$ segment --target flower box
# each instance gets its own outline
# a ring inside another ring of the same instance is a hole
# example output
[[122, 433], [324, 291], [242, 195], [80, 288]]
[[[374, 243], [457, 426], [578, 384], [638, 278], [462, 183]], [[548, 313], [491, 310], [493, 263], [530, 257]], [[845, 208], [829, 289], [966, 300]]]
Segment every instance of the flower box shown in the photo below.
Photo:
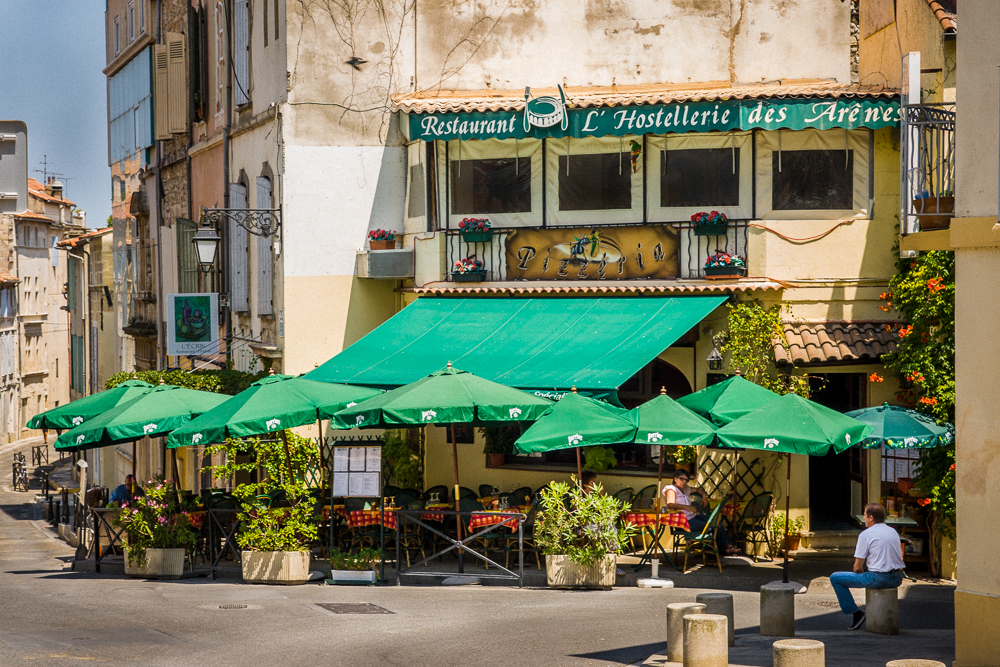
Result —
[[913, 199], [912, 203], [919, 220], [922, 231], [949, 228], [951, 219], [954, 214], [954, 196], [941, 196]]
[[595, 589], [610, 590], [615, 583], [616, 569], [616, 555], [611, 554], [591, 565], [581, 565], [574, 562], [567, 555], [546, 555], [546, 572], [547, 582], [550, 588], [565, 589]]
[[325, 581], [329, 585], [375, 585], [377, 581], [377, 573], [373, 570], [332, 570], [329, 578]]
[[697, 236], [721, 236], [726, 235], [728, 226], [726, 222], [711, 224], [696, 224], [693, 228], [694, 234]]
[[306, 551], [242, 551], [241, 556], [243, 580], [248, 583], [280, 584], [291, 585], [305, 583], [309, 578], [310, 552]]
[[726, 266], [717, 266], [713, 267], [704, 267], [705, 275], [705, 279], [715, 280], [731, 278], [737, 278], [746, 276], [746, 267]]
[[473, 232], [461, 232], [460, 235], [463, 241], [467, 243], [492, 243], [492, 231], [475, 231]]
[[126, 575], [133, 578], [156, 579], [179, 579], [183, 574], [186, 550], [182, 548], [171, 548], [167, 549], [153, 548], [145, 549], [146, 557], [146, 563], [141, 566], [134, 560], [126, 557], [125, 570]]
[[457, 282], [481, 282], [485, 279], [486, 271], [473, 271], [464, 273], [456, 272], [451, 272], [452, 281]]
[[369, 240], [370, 250], [376, 251], [379, 250], [391, 250], [396, 248], [396, 239], [390, 240]]

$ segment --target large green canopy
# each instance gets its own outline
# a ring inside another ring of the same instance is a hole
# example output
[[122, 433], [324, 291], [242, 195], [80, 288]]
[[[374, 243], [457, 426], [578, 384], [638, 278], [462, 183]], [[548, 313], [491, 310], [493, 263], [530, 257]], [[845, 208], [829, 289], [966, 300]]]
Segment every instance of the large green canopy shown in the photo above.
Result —
[[549, 400], [478, 377], [471, 373], [449, 366], [420, 380], [366, 400], [357, 405], [337, 412], [330, 424], [336, 428], [365, 428], [431, 424], [534, 421], [552, 404]]
[[515, 443], [515, 451], [523, 454], [544, 452], [571, 448], [632, 442], [637, 426], [631, 419], [628, 411], [582, 395], [570, 393], [546, 410], [530, 428], [522, 434]]
[[900, 406], [891, 406], [886, 403], [882, 406], [861, 409], [845, 413], [848, 416], [871, 426], [872, 431], [862, 444], [866, 448], [878, 448], [884, 445], [887, 449], [933, 448], [950, 444], [953, 440], [953, 428], [950, 424], [940, 425], [931, 416]]
[[154, 385], [138, 380], [127, 380], [110, 389], [79, 399], [36, 415], [27, 422], [27, 429], [69, 429], [84, 423], [121, 404], [129, 401], [151, 390]]
[[168, 448], [222, 442], [228, 437], [247, 437], [282, 430], [328, 418], [341, 409], [380, 394], [383, 390], [315, 381], [289, 375], [271, 375], [251, 384], [247, 389], [174, 431], [168, 437]]
[[707, 420], [675, 401], [665, 394], [661, 394], [653, 399], [644, 403], [631, 411], [631, 417], [638, 427], [633, 441], [638, 444], [685, 446], [708, 445], [714, 440], [716, 428]]
[[777, 399], [779, 395], [739, 376], [735, 376], [722, 382], [711, 385], [699, 391], [683, 397], [677, 400], [681, 405], [702, 416], [719, 426], [724, 426], [748, 413]]
[[225, 395], [162, 384], [135, 399], [121, 404], [88, 422], [63, 433], [55, 442], [56, 450], [74, 450], [95, 448], [137, 440], [145, 436], [162, 436], [185, 424], [195, 417], [223, 403], [231, 397]]
[[717, 437], [724, 446], [787, 453], [821, 456], [830, 452], [839, 453], [861, 442], [871, 432], [871, 427], [836, 411], [794, 394], [786, 394], [728, 424], [717, 431]]
[[724, 296], [687, 296], [683, 297], [548, 298], [420, 298], [353, 345], [306, 375], [313, 380], [382, 387], [396, 387], [417, 381], [450, 362], [478, 376], [507, 386], [544, 392], [567, 391], [574, 385], [582, 392], [612, 392], [724, 302]]

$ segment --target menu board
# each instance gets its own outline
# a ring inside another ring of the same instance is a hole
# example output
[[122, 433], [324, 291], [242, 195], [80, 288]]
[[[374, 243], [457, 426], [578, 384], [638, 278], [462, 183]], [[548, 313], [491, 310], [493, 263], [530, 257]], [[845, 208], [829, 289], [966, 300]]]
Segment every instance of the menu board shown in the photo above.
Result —
[[381, 495], [381, 470], [382, 458], [381, 446], [334, 446], [333, 467], [333, 497], [357, 497], [376, 498]]

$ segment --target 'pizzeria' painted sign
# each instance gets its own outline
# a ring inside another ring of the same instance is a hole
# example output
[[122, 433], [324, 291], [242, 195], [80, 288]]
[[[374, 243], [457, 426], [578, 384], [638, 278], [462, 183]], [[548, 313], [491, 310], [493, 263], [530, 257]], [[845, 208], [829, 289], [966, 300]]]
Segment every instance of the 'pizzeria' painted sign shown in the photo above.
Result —
[[[409, 114], [404, 126], [410, 140], [494, 139], [514, 139], [555, 137], [616, 136], [761, 129], [771, 130], [786, 129], [880, 128], [897, 126], [900, 120], [899, 100], [883, 99], [815, 99], [747, 100], [575, 109], [555, 106], [556, 98], [530, 99], [526, 111], [470, 112], [435, 114]], [[540, 116], [539, 111], [537, 102], [544, 102], [545, 114]], [[542, 123], [534, 122], [537, 116], [543, 118]]]

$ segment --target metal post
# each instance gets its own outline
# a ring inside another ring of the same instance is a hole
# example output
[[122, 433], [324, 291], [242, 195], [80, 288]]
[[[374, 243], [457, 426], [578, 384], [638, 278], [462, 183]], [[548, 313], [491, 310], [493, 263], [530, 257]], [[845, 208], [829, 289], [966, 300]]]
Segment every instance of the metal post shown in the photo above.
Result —
[[405, 515], [401, 512], [397, 512], [396, 543], [396, 557], [395, 555], [397, 578], [396, 585], [401, 586], [401, 578], [400, 573], [401, 569], [400, 548], [400, 535], [401, 521], [405, 521]]
[[[385, 574], [385, 560], [384, 556], [385, 538], [384, 532], [385, 528], [385, 498], [383, 493], [380, 499], [380, 578], [380, 582], [384, 582]], [[397, 563], [397, 573], [398, 571], [398, 561]]]
[[[454, 422], [450, 426], [453, 449], [454, 483], [454, 503], [456, 514], [456, 528], [458, 541], [462, 542], [462, 521], [460, 511], [460, 494], [457, 446], [457, 441]], [[459, 549], [457, 555], [460, 575], [464, 572], [463, 549]]]
[[519, 567], [519, 588], [523, 587], [523, 528], [524, 514], [518, 520]]
[[790, 504], [790, 485], [791, 463], [791, 454], [786, 454], [787, 458], [786, 477], [786, 510], [784, 526], [784, 536], [783, 549], [784, 553], [783, 570], [783, 583], [789, 583], [788, 572], [788, 545], [787, 545]]

